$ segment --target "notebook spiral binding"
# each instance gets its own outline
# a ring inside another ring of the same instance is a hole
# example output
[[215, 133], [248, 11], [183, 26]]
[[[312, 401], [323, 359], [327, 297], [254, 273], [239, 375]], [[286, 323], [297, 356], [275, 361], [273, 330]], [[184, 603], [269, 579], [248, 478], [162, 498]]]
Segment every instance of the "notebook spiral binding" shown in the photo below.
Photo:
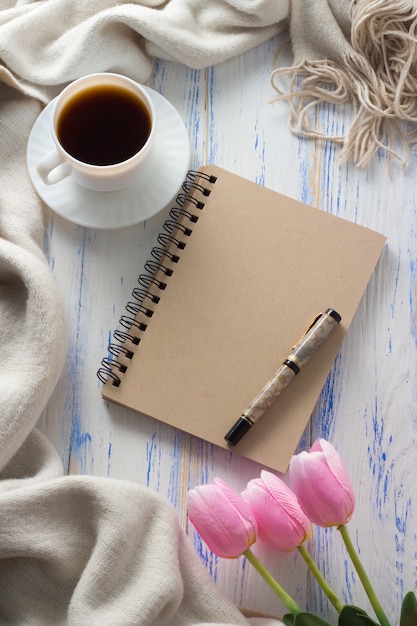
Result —
[[169, 210], [169, 218], [163, 223], [163, 229], [157, 236], [157, 245], [152, 248], [150, 258], [145, 263], [144, 272], [139, 275], [138, 280], [139, 287], [134, 288], [131, 295], [133, 299], [126, 304], [125, 309], [128, 314], [123, 314], [119, 320], [119, 328], [113, 332], [113, 340], [108, 347], [108, 356], [102, 359], [101, 366], [97, 372], [97, 376], [103, 384], [110, 380], [114, 386], [118, 387], [121, 383], [121, 375], [127, 371], [129, 361], [134, 357], [135, 347], [140, 343], [142, 334], [147, 329], [147, 320], [154, 315], [154, 305], [158, 304], [162, 295], [158, 292], [163, 292], [167, 286], [167, 280], [173, 274], [175, 265], [180, 259], [180, 254], [186, 245], [185, 239], [192, 234], [193, 226], [200, 218], [194, 211], [203, 209], [206, 203], [199, 196], [206, 197], [210, 195], [211, 189], [207, 187], [207, 183], [214, 184], [218, 178], [202, 171], [190, 170], [175, 201], [176, 205]]

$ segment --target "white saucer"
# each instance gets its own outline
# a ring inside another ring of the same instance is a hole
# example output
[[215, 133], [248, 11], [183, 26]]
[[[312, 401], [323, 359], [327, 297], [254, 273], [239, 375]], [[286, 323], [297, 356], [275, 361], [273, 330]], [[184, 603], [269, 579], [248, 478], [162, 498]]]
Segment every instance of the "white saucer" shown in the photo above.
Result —
[[50, 122], [52, 102], [48, 104], [36, 120], [29, 137], [27, 152], [27, 164], [32, 182], [37, 192], [44, 202], [55, 212], [69, 221], [83, 226], [101, 229], [114, 229], [130, 226], [150, 218], [168, 205], [176, 195], [187, 173], [190, 162], [190, 142], [187, 131], [180, 116], [174, 107], [156, 91], [146, 87], [156, 107], [157, 125], [155, 140], [152, 154], [132, 186], [123, 190], [111, 192], [96, 192], [83, 187], [68, 178], [54, 185], [45, 185], [36, 172], [36, 166], [43, 156], [53, 150], [54, 145], [50, 130]]

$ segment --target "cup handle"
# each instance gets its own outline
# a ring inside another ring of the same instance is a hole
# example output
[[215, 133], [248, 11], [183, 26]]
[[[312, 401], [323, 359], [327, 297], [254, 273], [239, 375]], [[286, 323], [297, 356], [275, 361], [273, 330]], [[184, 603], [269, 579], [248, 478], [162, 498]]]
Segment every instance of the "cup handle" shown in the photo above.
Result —
[[36, 166], [36, 170], [43, 182], [48, 185], [53, 185], [67, 177], [71, 171], [71, 165], [65, 161], [63, 159], [56, 149], [46, 155]]

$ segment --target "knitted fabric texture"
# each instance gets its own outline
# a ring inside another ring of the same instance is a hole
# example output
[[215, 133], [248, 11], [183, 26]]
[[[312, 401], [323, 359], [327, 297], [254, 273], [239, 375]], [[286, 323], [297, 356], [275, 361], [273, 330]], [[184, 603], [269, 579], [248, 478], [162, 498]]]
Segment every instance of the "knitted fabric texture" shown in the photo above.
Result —
[[[309, 138], [333, 141], [342, 146], [341, 159], [351, 160], [360, 167], [367, 167], [379, 149], [407, 164], [409, 150], [416, 142], [417, 57], [416, 52], [417, 3], [412, 0], [355, 0], [350, 3], [343, 0], [303, 0], [291, 4], [290, 33], [295, 62], [289, 67], [280, 66], [272, 73], [271, 82], [278, 94], [276, 100], [287, 100], [290, 105], [290, 127], [295, 134]], [[331, 136], [320, 128], [320, 108], [327, 104], [345, 106], [348, 131]]]
[[[0, 210], [0, 342], [2, 357], [0, 365], [0, 623], [6, 625], [192, 626], [205, 624], [276, 625], [278, 620], [247, 618], [216, 588], [181, 526], [175, 509], [157, 494], [137, 484], [92, 476], [63, 476], [62, 460], [35, 426], [58, 381], [67, 352], [67, 327], [64, 300], [56, 285], [43, 251], [44, 238], [43, 207], [30, 181], [26, 165], [26, 149], [30, 131], [43, 106], [70, 81], [90, 72], [109, 71], [124, 73], [139, 82], [146, 82], [152, 74], [154, 54], [189, 64], [206, 65], [232, 57], [278, 33], [277, 23], [288, 14], [288, 3], [202, 0], [145, 1], [124, 3], [107, 0], [65, 0], [44, 1], [6, 0], [0, 4], [0, 127], [1, 131]], [[63, 420], [57, 409], [56, 422]]]
[[50, 444], [35, 426], [59, 379], [67, 352], [66, 310], [43, 252], [43, 207], [30, 182], [26, 166], [26, 149], [29, 133], [44, 104], [54, 97], [68, 82], [88, 73], [103, 71], [121, 72], [141, 83], [150, 79], [155, 56], [199, 68], [232, 58], [278, 34], [289, 23], [295, 66], [274, 71], [273, 85], [291, 76], [290, 90], [277, 96], [290, 102], [292, 130], [316, 138], [328, 138], [311, 124], [311, 110], [323, 103], [352, 105], [352, 125], [346, 137], [335, 137], [347, 157], [364, 167], [382, 145], [393, 152], [395, 132], [406, 150], [414, 142], [414, 135], [407, 135], [400, 124], [412, 125], [415, 120], [415, 5], [405, 0], [359, 0], [351, 6], [344, 0], [276, 0], [146, 0], [122, 3], [111, 0], [2, 0], [0, 12], [0, 156], [0, 342], [2, 358], [0, 365], [0, 623], [37, 625], [185, 626], [210, 624], [278, 624], [276, 620], [245, 618], [212, 582], [186, 536], [171, 505], [142, 486], [98, 477], [63, 476], [62, 463]]

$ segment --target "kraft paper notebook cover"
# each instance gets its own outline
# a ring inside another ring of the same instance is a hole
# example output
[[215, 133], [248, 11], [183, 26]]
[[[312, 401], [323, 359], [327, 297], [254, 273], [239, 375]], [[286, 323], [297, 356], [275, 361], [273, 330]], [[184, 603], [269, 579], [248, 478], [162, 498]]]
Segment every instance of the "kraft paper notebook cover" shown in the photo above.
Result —
[[141, 275], [109, 349], [109, 358], [104, 359], [97, 376], [105, 382], [102, 393], [104, 398], [157, 419], [227, 449], [224, 436], [283, 361], [317, 314], [331, 306], [343, 316], [341, 323], [259, 421], [232, 450], [273, 469], [285, 471], [309, 419], [385, 243], [385, 237], [371, 230], [305, 205], [214, 166], [208, 166], [200, 169], [200, 175], [190, 172], [150, 259]]

